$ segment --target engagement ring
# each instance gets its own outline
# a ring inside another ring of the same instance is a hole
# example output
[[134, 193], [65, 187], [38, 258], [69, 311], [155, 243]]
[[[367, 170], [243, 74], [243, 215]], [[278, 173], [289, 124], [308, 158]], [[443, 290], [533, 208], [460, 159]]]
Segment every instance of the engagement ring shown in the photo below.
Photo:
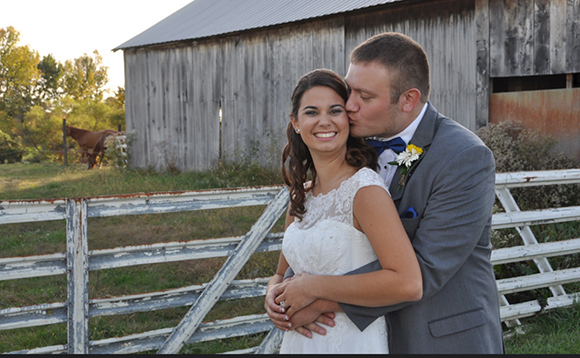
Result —
[[284, 308], [286, 308], [285, 303], [285, 301], [281, 301], [280, 303], [280, 307], [281, 306]]

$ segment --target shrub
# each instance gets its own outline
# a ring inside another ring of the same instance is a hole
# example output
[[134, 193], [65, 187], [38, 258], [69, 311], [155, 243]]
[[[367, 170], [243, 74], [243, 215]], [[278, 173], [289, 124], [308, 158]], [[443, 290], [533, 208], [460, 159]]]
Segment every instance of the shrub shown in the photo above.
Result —
[[[497, 124], [491, 123], [487, 126], [479, 129], [476, 133], [491, 150], [494, 154], [497, 173], [507, 172], [567, 169], [576, 168], [580, 165], [572, 158], [566, 155], [556, 147], [557, 141], [552, 137], [539, 132], [523, 128], [518, 122], [507, 121]], [[515, 188], [511, 190], [513, 196], [522, 210], [531, 210], [543, 208], [580, 205], [580, 184], [570, 185], [537, 186], [525, 188]]]
[[[499, 124], [490, 124], [475, 132], [492, 151], [495, 158], [496, 172], [508, 172], [531, 171], [565, 169], [578, 168], [578, 163], [557, 149], [555, 138], [524, 128], [517, 122], [507, 121]], [[537, 186], [509, 189], [521, 210], [534, 210], [538, 209], [580, 205], [580, 184], [563, 185]], [[580, 225], [576, 222], [536, 225], [530, 228], [539, 242], [566, 240], [578, 237], [580, 230]], [[494, 266], [496, 278], [500, 279], [536, 273], [540, 271], [532, 260]], [[522, 245], [522, 239], [515, 228], [493, 230], [491, 239], [494, 249]], [[533, 299], [537, 299], [541, 302], [550, 296], [550, 291], [546, 288], [509, 295], [510, 303], [515, 303]], [[580, 260], [577, 254], [551, 258], [550, 263], [553, 267], [578, 267]], [[494, 214], [503, 210], [498, 199], [494, 207]]]

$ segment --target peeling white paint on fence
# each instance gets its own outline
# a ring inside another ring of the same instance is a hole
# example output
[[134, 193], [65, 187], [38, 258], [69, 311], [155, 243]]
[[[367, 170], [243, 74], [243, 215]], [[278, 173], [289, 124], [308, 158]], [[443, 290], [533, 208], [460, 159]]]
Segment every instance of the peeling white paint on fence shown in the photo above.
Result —
[[0, 202], [0, 224], [23, 223], [28, 222], [61, 220], [65, 219], [66, 202], [63, 198], [62, 200], [33, 200], [11, 201], [4, 201]]
[[496, 173], [496, 188], [508, 188], [532, 186], [545, 185], [556, 185], [580, 183], [580, 170], [576, 169], [569, 169], [565, 170], [556, 170], [542, 171], [524, 172], [502, 173]]
[[[68, 344], [27, 350], [13, 353], [55, 353], [142, 352], [151, 344], [127, 343], [127, 337], [115, 338], [103, 341], [88, 342], [88, 322], [91, 317], [132, 313], [193, 305], [208, 288], [208, 284], [193, 286], [172, 290], [119, 297], [88, 300], [88, 271], [139, 265], [217, 257], [232, 257], [242, 247], [246, 247], [237, 261], [238, 271], [254, 252], [281, 250], [281, 240], [283, 233], [268, 233], [288, 205], [287, 190], [281, 186], [259, 187], [167, 193], [142, 194], [46, 201], [29, 200], [0, 202], [0, 224], [22, 223], [31, 221], [66, 220], [67, 234], [67, 253], [8, 258], [0, 258], [0, 280], [10, 280], [51, 275], [68, 274], [68, 301], [0, 310], [0, 330], [28, 327], [66, 322], [68, 326]], [[87, 234], [87, 218], [92, 217], [150, 214], [262, 205], [268, 205], [276, 196], [275, 206], [270, 206], [246, 236], [223, 238], [131, 246], [111, 249], [88, 251]], [[264, 314], [257, 317], [238, 317], [228, 323], [213, 322], [201, 324], [187, 342], [208, 340], [269, 331], [274, 327]], [[250, 280], [231, 281], [214, 301], [263, 296], [269, 278], [258, 278]], [[144, 332], [134, 339], [149, 341], [158, 335]], [[166, 332], [153, 347], [158, 350], [170, 334]], [[115, 344], [108, 347], [107, 342], [122, 342], [118, 351]], [[229, 276], [236, 271], [230, 269]]]
[[504, 321], [511, 320], [533, 316], [545, 310], [564, 307], [568, 307], [572, 306], [575, 300], [578, 301], [578, 294], [568, 294], [568, 295], [556, 297], [551, 297], [547, 299], [547, 306], [542, 306], [539, 301], [535, 300], [527, 302], [500, 307], [500, 315]]
[[281, 186], [272, 186], [268, 187], [260, 187], [212, 190], [203, 190], [187, 192], [129, 195], [88, 198], [89, 208], [89, 217], [101, 217], [125, 215], [155, 214], [188, 211], [263, 205], [269, 204], [273, 197], [281, 190]]
[[243, 241], [237, 247], [207, 287], [202, 293], [199, 298], [172, 333], [159, 351], [159, 353], [170, 354], [176, 354], [196, 331], [203, 319], [236, 276], [250, 257], [255, 251], [262, 240], [285, 211], [288, 205], [288, 194], [286, 190], [282, 190], [273, 200], [265, 212], [254, 225]]
[[[201, 323], [208, 311], [217, 301], [264, 296], [269, 277], [233, 281], [235, 276], [253, 252], [280, 251], [283, 233], [268, 233], [283, 213], [288, 203], [287, 192], [280, 186], [160, 193], [54, 200], [0, 201], [0, 224], [24, 223], [34, 221], [67, 220], [67, 252], [23, 257], [0, 258], [0, 281], [34, 277], [68, 274], [68, 301], [0, 309], [0, 331], [12, 329], [62, 323], [68, 323], [69, 344], [30, 349], [11, 353], [45, 354], [56, 353], [126, 354], [155, 350], [175, 353], [185, 344], [269, 332], [260, 346], [228, 353], [275, 353], [281, 341], [282, 331], [275, 329], [266, 314], [237, 317], [231, 319]], [[580, 281], [580, 268], [553, 270], [547, 261], [547, 257], [580, 253], [580, 238], [556, 242], [538, 243], [529, 230], [529, 225], [580, 220], [580, 207], [556, 208], [524, 212], [520, 211], [508, 188], [528, 186], [580, 183], [580, 169], [536, 172], [500, 173], [496, 174], [496, 193], [507, 212], [493, 214], [492, 229], [516, 228], [525, 245], [493, 250], [491, 260], [494, 265], [530, 260], [540, 263], [541, 273], [498, 280], [498, 292], [502, 297], [501, 318], [506, 323], [519, 323], [518, 319], [531, 316], [543, 311], [572, 305], [578, 294], [556, 289], [546, 303], [532, 301], [510, 305], [504, 294], [544, 287], [557, 288], [566, 283]], [[86, 236], [87, 218], [126, 215], [151, 214], [248, 206], [269, 205], [262, 216], [245, 236], [138, 245], [99, 250], [88, 250]], [[224, 266], [209, 283], [164, 291], [95, 299], [88, 298], [88, 272], [129, 266], [202, 259], [212, 257], [228, 257]], [[94, 341], [88, 339], [89, 318], [151, 311], [191, 305], [191, 310], [177, 327]]]
[[514, 212], [498, 213], [493, 216], [492, 222], [492, 226], [494, 229], [498, 229], [522, 226], [536, 225], [579, 220], [580, 218], [580, 206], [575, 207], [570, 207], [546, 209], [522, 212]]
[[524, 246], [496, 249], [492, 251], [491, 260], [492, 264], [497, 265], [513, 262], [530, 260], [542, 257], [549, 257], [573, 254], [580, 252], [580, 239], [572, 239], [570, 240], [535, 244]]
[[[137, 313], [179, 307], [189, 306], [196, 302], [200, 295], [208, 284], [204, 284], [157, 292], [89, 300], [89, 307], [90, 317], [106, 316]], [[16, 307], [0, 310], [0, 330], [29, 327], [67, 322], [67, 302], [59, 302], [58, 303], [44, 304], [22, 307]], [[239, 280], [233, 281], [220, 298], [219, 301], [261, 296], [264, 295], [269, 278], [258, 278], [249, 280]]]
[[67, 304], [68, 344], [68, 354], [87, 354], [89, 351], [89, 329], [88, 260], [87, 217], [87, 201], [83, 199], [68, 199], [67, 204], [67, 286], [68, 300]]
[[[231, 237], [216, 239], [196, 240], [181, 242], [174, 242], [145, 245], [130, 246], [111, 249], [95, 250], [89, 251], [89, 271], [165, 262], [170, 262], [199, 259], [214, 257], [226, 257], [232, 253], [243, 237]], [[50, 254], [44, 255], [9, 258], [0, 258], [0, 281], [6, 280], [55, 275], [66, 273], [66, 254]], [[269, 233], [255, 252], [276, 251], [281, 249], [281, 239], [284, 233]]]

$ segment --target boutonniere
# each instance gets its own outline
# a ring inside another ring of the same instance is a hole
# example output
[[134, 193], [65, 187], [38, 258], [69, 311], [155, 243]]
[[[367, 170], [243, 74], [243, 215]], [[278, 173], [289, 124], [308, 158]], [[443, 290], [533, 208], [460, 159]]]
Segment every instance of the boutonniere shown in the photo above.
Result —
[[401, 178], [398, 184], [397, 192], [404, 184], [404, 181], [407, 173], [411, 167], [413, 163], [417, 161], [423, 153], [424, 151], [423, 149], [412, 144], [409, 144], [404, 151], [399, 153], [394, 161], [387, 163], [393, 165], [398, 165], [401, 169]]

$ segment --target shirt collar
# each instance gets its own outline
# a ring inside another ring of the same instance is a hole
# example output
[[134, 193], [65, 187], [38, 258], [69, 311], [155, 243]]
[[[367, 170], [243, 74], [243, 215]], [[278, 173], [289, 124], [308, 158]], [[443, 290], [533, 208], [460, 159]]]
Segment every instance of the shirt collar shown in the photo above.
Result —
[[422, 119], [427, 109], [428, 105], [429, 104], [425, 103], [421, 111], [417, 117], [413, 121], [410, 125], [406, 127], [403, 131], [398, 134], [391, 137], [386, 138], [380, 137], [372, 137], [369, 139], [374, 139], [384, 141], [390, 140], [397, 137], [401, 137], [407, 145], [412, 138]]

